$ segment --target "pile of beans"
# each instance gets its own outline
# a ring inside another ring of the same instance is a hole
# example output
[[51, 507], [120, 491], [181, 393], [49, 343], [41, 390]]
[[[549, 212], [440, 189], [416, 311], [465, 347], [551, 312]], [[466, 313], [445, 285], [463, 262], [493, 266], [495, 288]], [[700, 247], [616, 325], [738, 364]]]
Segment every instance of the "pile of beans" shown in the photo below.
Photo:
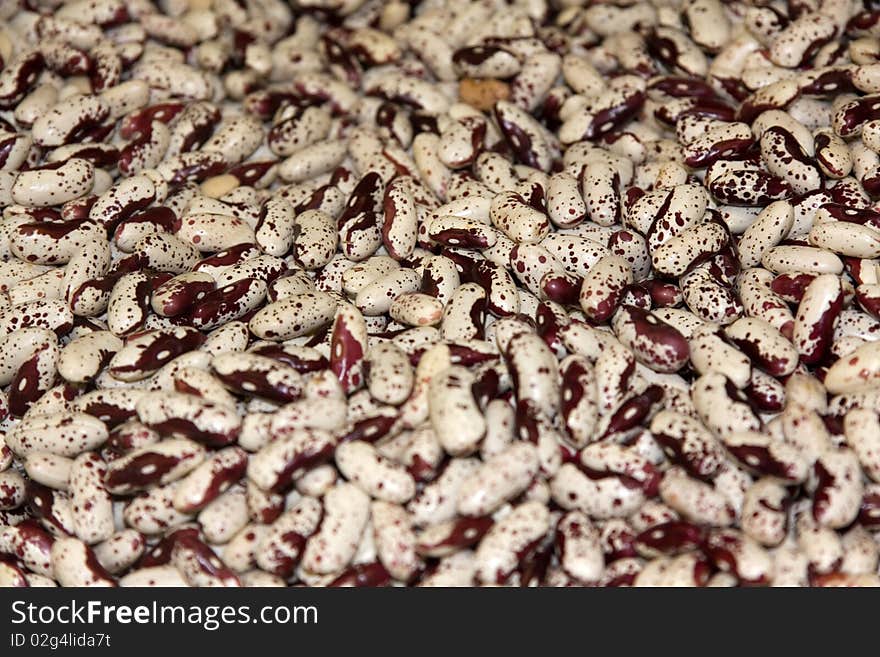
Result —
[[839, 586], [880, 586], [880, 2], [849, 0], [511, 0], [0, 0], [0, 386], [0, 584], [16, 586], [473, 586]]

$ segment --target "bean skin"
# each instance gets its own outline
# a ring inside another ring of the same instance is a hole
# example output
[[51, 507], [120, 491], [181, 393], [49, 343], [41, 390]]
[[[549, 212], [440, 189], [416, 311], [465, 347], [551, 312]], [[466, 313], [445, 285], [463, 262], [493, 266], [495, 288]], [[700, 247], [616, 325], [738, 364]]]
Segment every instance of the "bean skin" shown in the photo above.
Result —
[[667, 2], [457, 3], [453, 12], [401, 3], [316, 3], [309, 13], [284, 3], [84, 1], [4, 4], [0, 57], [0, 554], [0, 580], [13, 586], [876, 586], [877, 549], [870, 534], [880, 527], [880, 121], [877, 10], [838, 0], [781, 3]]

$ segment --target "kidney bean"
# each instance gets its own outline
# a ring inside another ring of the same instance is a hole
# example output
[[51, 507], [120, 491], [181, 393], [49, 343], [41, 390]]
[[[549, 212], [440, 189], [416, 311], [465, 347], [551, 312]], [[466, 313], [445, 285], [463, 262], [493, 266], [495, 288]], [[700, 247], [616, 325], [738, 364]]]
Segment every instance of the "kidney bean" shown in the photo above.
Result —
[[53, 574], [51, 555], [54, 538], [39, 526], [36, 521], [27, 520], [14, 526], [7, 526], [0, 530], [0, 546], [3, 552], [19, 559], [26, 567], [30, 571], [38, 575], [51, 578]]
[[343, 569], [353, 558], [369, 515], [369, 498], [352, 484], [344, 484], [329, 492], [324, 501], [324, 517], [318, 530], [307, 542], [301, 565], [307, 570], [319, 574], [335, 573]]
[[669, 411], [662, 411], [651, 421], [651, 433], [670, 458], [684, 467], [691, 475], [702, 479], [711, 480], [721, 467], [725, 457], [716, 440], [693, 418]]
[[71, 496], [71, 512], [75, 534], [87, 544], [93, 544], [108, 539], [114, 532], [114, 517], [111, 497], [103, 482], [106, 472], [106, 465], [99, 455], [92, 452], [82, 454], [76, 458], [71, 466], [69, 478], [69, 488]]
[[724, 497], [716, 490], [707, 484], [689, 477], [681, 468], [674, 467], [666, 472], [660, 484], [660, 491], [661, 499], [686, 518], [697, 523], [720, 527], [725, 527], [733, 521], [735, 516], [734, 511]]
[[645, 501], [642, 490], [623, 478], [609, 474], [593, 471], [589, 475], [573, 463], [563, 463], [550, 482], [551, 494], [553, 500], [565, 509], [578, 509], [597, 519], [605, 519], [626, 516], [638, 509]]
[[267, 287], [265, 282], [257, 278], [244, 278], [207, 293], [202, 299], [189, 313], [189, 322], [195, 327], [201, 329], [208, 329], [217, 328], [227, 322], [243, 318], [256, 308], [266, 296]]
[[47, 487], [59, 490], [67, 490], [72, 460], [66, 457], [59, 456], [48, 452], [34, 452], [27, 456], [24, 464], [25, 470], [29, 478]]
[[809, 284], [799, 305], [792, 337], [793, 343], [801, 355], [801, 359], [807, 363], [814, 363], [820, 360], [828, 349], [834, 322], [841, 309], [843, 298], [843, 292], [838, 278], [830, 273], [818, 276]]
[[267, 357], [241, 353], [234, 354], [219, 354], [212, 359], [212, 366], [218, 378], [231, 390], [244, 394], [250, 394], [283, 403], [298, 399], [302, 392], [302, 383], [301, 376], [294, 368]]
[[652, 263], [655, 270], [662, 274], [671, 275], [680, 275], [714, 255], [726, 244], [728, 237], [727, 231], [717, 223], [707, 223], [692, 227], [662, 244], [652, 252]]
[[111, 587], [116, 585], [114, 579], [101, 565], [92, 549], [83, 542], [74, 538], [63, 538], [56, 541], [52, 546], [51, 555], [53, 572], [59, 583], [63, 586]]
[[[873, 197], [879, 188], [875, 11], [854, 13], [838, 2], [725, 8], [715, 0], [697, 0], [672, 9], [643, 3], [545, 9], [464, 3], [455, 13], [407, 12], [397, 3], [333, 18], [323, 10], [294, 24], [286, 7], [219, 2], [210, 11], [103, 1], [9, 10], [0, 99], [9, 116], [0, 121], [0, 359], [3, 501], [4, 581], [14, 584], [232, 585], [854, 585], [871, 583], [877, 558], [864, 539], [876, 516], [874, 433], [880, 399], [874, 389], [878, 270]], [[70, 541], [57, 569], [51, 542]], [[102, 510], [92, 519], [80, 510], [93, 502]]]
[[643, 310], [632, 306], [623, 306], [614, 317], [613, 323], [616, 334], [623, 344], [629, 348], [640, 362], [660, 372], [675, 372], [683, 365], [689, 354], [687, 341], [676, 329]]
[[294, 479], [306, 469], [330, 458], [335, 447], [335, 440], [326, 430], [306, 428], [307, 429], [289, 429], [275, 441], [263, 447], [249, 460], [247, 472], [249, 478], [264, 489], [278, 491], [286, 489]]
[[221, 446], [234, 441], [240, 429], [240, 418], [231, 410], [195, 396], [172, 392], [157, 392], [145, 396], [137, 402], [135, 410], [141, 422], [161, 433], [179, 436], [214, 446]]
[[64, 411], [22, 420], [15, 428], [6, 435], [6, 445], [16, 454], [24, 456], [34, 451], [44, 451], [61, 456], [74, 457], [103, 443], [107, 437], [107, 430], [103, 422], [83, 413]]
[[129, 338], [124, 346], [114, 354], [109, 363], [109, 372], [113, 377], [126, 381], [139, 380], [147, 377], [178, 356], [201, 346], [205, 339], [201, 333], [189, 327], [179, 327], [172, 329], [161, 329], [139, 333]]
[[267, 531], [263, 532], [254, 550], [255, 563], [262, 569], [287, 579], [291, 576], [302, 558], [306, 542], [319, 527], [323, 514], [322, 504], [313, 498], [304, 497], [269, 526]]
[[480, 544], [475, 556], [477, 569], [476, 574], [477, 579], [484, 582], [503, 583], [510, 577], [523, 558], [533, 549], [549, 528], [550, 518], [545, 506], [532, 502], [527, 502], [515, 508], [512, 512], [493, 527]]
[[858, 456], [852, 451], [847, 449], [836, 451], [828, 451], [819, 456], [813, 467], [813, 474], [815, 479], [813, 496], [812, 513], [814, 520], [821, 525], [834, 528], [846, 526], [854, 520], [859, 510], [859, 506], [862, 496], [862, 486], [860, 477], [856, 476], [860, 469]]
[[112, 494], [126, 494], [156, 485], [164, 485], [181, 478], [198, 466], [206, 457], [204, 448], [188, 439], [171, 439], [132, 450], [108, 464], [104, 484]]
[[410, 474], [399, 465], [390, 461], [378, 454], [373, 446], [366, 442], [356, 440], [342, 443], [336, 450], [336, 464], [342, 474], [350, 481], [374, 498], [397, 504], [405, 504], [415, 493], [415, 483]]

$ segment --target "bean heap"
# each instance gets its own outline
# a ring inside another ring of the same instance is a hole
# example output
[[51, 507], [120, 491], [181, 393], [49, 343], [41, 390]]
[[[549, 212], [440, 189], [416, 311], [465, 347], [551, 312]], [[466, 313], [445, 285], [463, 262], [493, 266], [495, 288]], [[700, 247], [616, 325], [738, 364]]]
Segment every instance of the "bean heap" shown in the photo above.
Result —
[[848, 0], [512, 0], [1, 0], [0, 5], [0, 288], [0, 584], [16, 586], [474, 586], [878, 586], [880, 575], [880, 2]]

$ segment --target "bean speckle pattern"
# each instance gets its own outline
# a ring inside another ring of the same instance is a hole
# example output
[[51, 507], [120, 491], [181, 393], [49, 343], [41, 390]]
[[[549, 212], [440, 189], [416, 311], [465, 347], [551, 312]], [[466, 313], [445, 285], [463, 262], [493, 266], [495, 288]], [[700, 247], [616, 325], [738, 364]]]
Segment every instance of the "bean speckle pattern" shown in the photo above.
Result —
[[2, 4], [0, 23], [0, 555], [6, 583], [17, 586], [880, 586], [880, 67], [876, 4], [851, 0], [770, 3], [733, 0], [450, 0], [170, 1], [74, 0]]

